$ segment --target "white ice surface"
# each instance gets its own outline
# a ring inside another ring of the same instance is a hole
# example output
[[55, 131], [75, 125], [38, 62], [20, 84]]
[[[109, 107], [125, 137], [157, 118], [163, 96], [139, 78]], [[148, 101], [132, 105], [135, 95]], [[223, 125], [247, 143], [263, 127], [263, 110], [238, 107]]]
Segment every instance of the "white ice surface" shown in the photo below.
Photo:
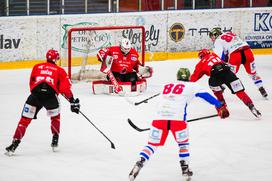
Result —
[[[149, 127], [156, 100], [150, 100], [149, 103], [136, 106], [131, 105], [122, 97], [90, 94], [90, 83], [80, 83], [73, 85], [74, 95], [81, 100], [81, 111], [114, 142], [116, 149], [111, 149], [109, 142], [81, 115], [71, 113], [67, 101], [60, 97], [62, 106], [61, 119], [61, 132], [58, 152], [51, 152], [51, 140], [50, 122], [44, 109], [40, 111], [37, 120], [33, 120], [27, 130], [26, 134], [13, 157], [4, 156], [5, 148], [11, 143], [13, 134], [20, 118], [23, 105], [29, 93], [28, 82], [31, 69], [23, 70], [10, 70], [0, 71], [0, 111], [0, 163], [0, 181], [111, 181], [123, 181], [128, 180], [128, 175], [138, 157], [141, 150], [147, 141], [148, 132], [138, 132], [131, 128], [127, 122], [127, 118], [131, 118], [139, 127], [144, 128]], [[225, 91], [225, 97], [231, 114], [229, 118], [224, 120], [213, 118], [189, 123], [191, 150], [190, 166], [194, 172], [193, 181], [272, 181], [272, 85], [272, 56], [256, 56], [257, 69], [269, 94], [269, 100], [264, 100], [242, 67], [238, 75], [246, 88], [246, 91], [263, 115], [261, 120], [256, 120], [246, 106], [235, 96], [231, 95], [229, 91]], [[170, 134], [164, 147], [159, 148], [137, 177], [136, 181], [181, 181], [181, 173], [178, 160], [178, 148], [171, 134]], [[148, 89], [146, 93], [137, 97], [129, 97], [133, 101], [138, 101], [157, 93], [158, 84], [174, 80], [176, 71], [180, 67], [187, 67], [192, 71], [197, 60], [191, 59], [189, 60], [153, 62], [148, 62], [154, 69], [154, 75], [148, 82]], [[215, 108], [201, 100], [196, 99], [190, 105], [188, 111], [188, 119], [215, 114]], [[206, 77], [198, 82], [208, 88]]]

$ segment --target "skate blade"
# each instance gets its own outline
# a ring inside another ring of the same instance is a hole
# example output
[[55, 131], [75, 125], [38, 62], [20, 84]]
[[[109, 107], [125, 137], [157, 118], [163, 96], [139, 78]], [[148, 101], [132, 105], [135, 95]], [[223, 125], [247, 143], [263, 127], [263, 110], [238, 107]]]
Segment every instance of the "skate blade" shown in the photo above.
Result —
[[132, 175], [129, 175], [129, 181], [134, 181], [135, 179], [136, 178]]
[[262, 116], [261, 114], [253, 113], [253, 115], [257, 118], [255, 119], [259, 120], [263, 117]]
[[4, 153], [5, 155], [10, 157], [14, 155], [14, 152], [8, 151]]
[[52, 147], [52, 151], [55, 152], [59, 151], [58, 150], [58, 148], [56, 147]]
[[191, 181], [191, 176], [183, 176], [183, 180], [186, 181]]

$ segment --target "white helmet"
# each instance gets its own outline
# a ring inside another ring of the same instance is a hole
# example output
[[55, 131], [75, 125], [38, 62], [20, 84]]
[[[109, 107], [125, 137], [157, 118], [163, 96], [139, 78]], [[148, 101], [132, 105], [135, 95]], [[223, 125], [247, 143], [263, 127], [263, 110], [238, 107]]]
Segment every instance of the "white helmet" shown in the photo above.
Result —
[[131, 43], [129, 39], [125, 38], [123, 38], [120, 43], [120, 47], [122, 52], [125, 54], [129, 53], [129, 52], [131, 48]]

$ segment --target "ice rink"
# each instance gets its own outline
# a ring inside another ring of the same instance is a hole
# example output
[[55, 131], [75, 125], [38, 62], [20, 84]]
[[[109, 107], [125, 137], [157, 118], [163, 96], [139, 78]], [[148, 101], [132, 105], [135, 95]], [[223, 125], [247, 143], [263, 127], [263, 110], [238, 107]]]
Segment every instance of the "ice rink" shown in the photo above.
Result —
[[[4, 156], [5, 147], [10, 145], [14, 131], [20, 118], [23, 105], [29, 93], [28, 83], [31, 69], [0, 71], [0, 101], [0, 151], [0, 181], [111, 181], [128, 181], [128, 174], [139, 157], [139, 153], [147, 142], [148, 132], [138, 132], [129, 126], [126, 118], [131, 118], [135, 124], [142, 128], [148, 128], [151, 122], [152, 113], [156, 103], [156, 97], [145, 104], [134, 106], [128, 103], [123, 97], [103, 95], [91, 95], [91, 83], [78, 83], [73, 85], [74, 95], [81, 100], [81, 111], [114, 142], [116, 149], [111, 149], [110, 144], [83, 116], [72, 113], [68, 102], [60, 96], [61, 102], [61, 131], [58, 152], [52, 152], [50, 145], [51, 141], [50, 120], [43, 108], [39, 114], [37, 120], [33, 120], [27, 130], [26, 134], [13, 157]], [[262, 114], [262, 120], [257, 120], [243, 103], [226, 89], [225, 96], [231, 116], [223, 121], [217, 117], [189, 123], [191, 152], [190, 164], [194, 174], [192, 181], [270, 181], [272, 177], [272, 88], [272, 56], [255, 56], [258, 74], [263, 78], [264, 84], [269, 96], [269, 100], [264, 100], [255, 86], [242, 67], [238, 75], [244, 84], [246, 91]], [[144, 166], [136, 180], [141, 181], [181, 181], [182, 177], [178, 157], [178, 147], [170, 133], [166, 145], [158, 149], [148, 163]], [[148, 80], [148, 89], [143, 95], [128, 98], [132, 101], [139, 101], [157, 93], [159, 84], [175, 80], [178, 67], [188, 67], [192, 72], [198, 59], [189, 60], [181, 60], [150, 62], [146, 63], [154, 68], [154, 76]], [[216, 113], [214, 107], [199, 99], [195, 99], [188, 108], [188, 119], [211, 115]], [[198, 82], [208, 89], [207, 76]]]

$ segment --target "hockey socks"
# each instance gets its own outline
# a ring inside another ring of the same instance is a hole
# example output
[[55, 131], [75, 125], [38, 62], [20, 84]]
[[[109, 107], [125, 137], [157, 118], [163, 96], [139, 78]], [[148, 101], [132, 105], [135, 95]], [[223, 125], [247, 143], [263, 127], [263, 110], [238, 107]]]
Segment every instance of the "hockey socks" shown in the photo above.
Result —
[[237, 92], [236, 95], [241, 101], [243, 101], [244, 104], [247, 105], [250, 103], [254, 104], [253, 103], [252, 100], [250, 98], [244, 91], [239, 91], [241, 92]]
[[31, 118], [21, 117], [21, 118], [16, 129], [15, 133], [13, 137], [14, 139], [21, 140], [25, 134], [26, 130], [32, 119]]
[[51, 131], [53, 135], [58, 134], [59, 134], [60, 130], [60, 114], [56, 115], [58, 116], [51, 117]]

